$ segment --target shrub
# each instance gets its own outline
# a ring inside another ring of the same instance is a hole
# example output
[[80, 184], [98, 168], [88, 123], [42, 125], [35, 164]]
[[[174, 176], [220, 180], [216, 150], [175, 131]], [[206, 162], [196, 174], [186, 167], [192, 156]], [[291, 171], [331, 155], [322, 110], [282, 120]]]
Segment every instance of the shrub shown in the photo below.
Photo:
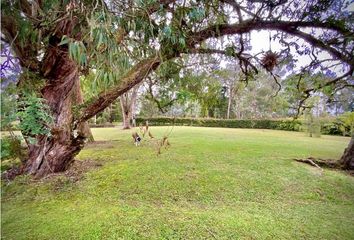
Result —
[[50, 126], [53, 122], [53, 119], [50, 110], [49, 106], [46, 104], [46, 100], [30, 94], [23, 97], [19, 103], [17, 115], [20, 120], [19, 127], [23, 135], [26, 136], [28, 141], [32, 143], [36, 142], [35, 136], [40, 135], [44, 135], [51, 136]]
[[321, 123], [321, 132], [322, 134], [333, 135], [344, 135], [344, 132], [343, 132], [341, 123], [337, 120], [332, 120], [334, 121]]
[[24, 155], [23, 150], [21, 144], [21, 140], [19, 137], [15, 136], [3, 136], [1, 140], [1, 160], [11, 159], [15, 159], [18, 158], [22, 160], [22, 159]]
[[[245, 128], [266, 129], [270, 129], [290, 131], [303, 131], [307, 129], [305, 120], [295, 120], [287, 119], [279, 120], [281, 119], [273, 120], [269, 119], [253, 120], [224, 119], [216, 119], [194, 118], [182, 118], [160, 117], [140, 117], [136, 119], [137, 125], [142, 124], [144, 125], [147, 120], [150, 126], [173, 126], [171, 125], [180, 126], [212, 127], [235, 128]], [[332, 118], [324, 118], [322, 119], [317, 119], [316, 122], [311, 125], [313, 135], [319, 137], [320, 133], [330, 135], [348, 135], [349, 129], [347, 126], [343, 131], [343, 124], [340, 119]], [[95, 125], [91, 125], [91, 127], [110, 127], [106, 123], [99, 126]]]
[[110, 116], [108, 112], [106, 111], [103, 112], [97, 117], [96, 122], [98, 124], [104, 124], [109, 122], [110, 118]]
[[346, 112], [340, 116], [338, 120], [339, 120], [341, 125], [340, 128], [343, 134], [343, 135], [347, 135], [350, 136], [354, 134], [354, 112]]

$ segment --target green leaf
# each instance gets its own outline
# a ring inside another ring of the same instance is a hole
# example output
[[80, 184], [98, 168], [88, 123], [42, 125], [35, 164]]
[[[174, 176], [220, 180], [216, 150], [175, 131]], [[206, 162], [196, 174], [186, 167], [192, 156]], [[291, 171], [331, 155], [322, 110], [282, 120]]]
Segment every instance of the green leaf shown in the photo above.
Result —
[[233, 56], [235, 54], [235, 50], [234, 47], [226, 47], [225, 50], [226, 55], [229, 56]]
[[61, 42], [57, 45], [59, 46], [64, 45], [69, 43], [70, 42], [70, 38], [68, 36], [64, 35], [62, 38]]
[[99, 38], [97, 46], [98, 48], [103, 42], [103, 35], [101, 31], [99, 34]]
[[85, 66], [87, 65], [87, 60], [86, 55], [84, 52], [82, 55], [81, 53], [80, 64], [80, 65]]
[[180, 37], [179, 40], [180, 45], [183, 47], [187, 46], [186, 45], [185, 40], [183, 37]]
[[165, 36], [170, 37], [172, 32], [171, 28], [169, 26], [165, 26], [163, 30], [164, 35], [167, 35]]

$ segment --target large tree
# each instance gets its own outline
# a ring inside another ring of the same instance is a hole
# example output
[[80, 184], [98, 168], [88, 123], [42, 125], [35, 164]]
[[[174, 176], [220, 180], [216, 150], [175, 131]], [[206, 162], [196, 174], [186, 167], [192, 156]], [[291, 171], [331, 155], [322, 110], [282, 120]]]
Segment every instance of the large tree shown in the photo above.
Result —
[[[347, 1], [328, 0], [292, 1], [203, 0], [199, 1], [155, 0], [127, 1], [65, 0], [9, 0], [2, 3], [1, 25], [2, 40], [10, 44], [22, 67], [22, 73], [18, 85], [22, 91], [34, 91], [40, 97], [44, 98], [51, 111], [53, 122], [49, 127], [51, 135], [37, 135], [35, 144], [29, 143], [29, 157], [22, 171], [39, 177], [67, 169], [74, 157], [83, 147], [87, 136], [82, 129], [86, 121], [107, 107], [120, 96], [141, 82], [162, 63], [167, 60], [177, 58], [184, 54], [225, 54], [237, 61], [247, 81], [257, 72], [257, 62], [271, 73], [278, 60], [285, 59], [291, 55], [306, 54], [312, 59], [308, 66], [303, 66], [299, 74], [299, 82], [303, 72], [319, 69], [323, 71], [331, 70], [331, 63], [342, 65], [345, 72], [329, 80], [302, 90], [305, 98], [321, 88], [331, 87], [334, 91], [342, 87], [352, 86], [351, 76], [353, 72], [353, 29], [352, 15], [347, 8]], [[86, 73], [90, 69], [95, 69], [101, 80], [116, 82], [113, 86], [81, 105], [79, 76]], [[249, 48], [250, 33], [256, 30], [266, 30], [273, 31], [273, 38], [284, 46], [278, 55], [270, 53], [259, 59], [259, 54], [252, 53]], [[41, 81], [40, 88], [28, 88], [29, 83]], [[342, 161], [353, 161], [352, 150]], [[318, 56], [323, 52], [329, 53], [325, 59]], [[273, 80], [278, 81], [276, 75]]]

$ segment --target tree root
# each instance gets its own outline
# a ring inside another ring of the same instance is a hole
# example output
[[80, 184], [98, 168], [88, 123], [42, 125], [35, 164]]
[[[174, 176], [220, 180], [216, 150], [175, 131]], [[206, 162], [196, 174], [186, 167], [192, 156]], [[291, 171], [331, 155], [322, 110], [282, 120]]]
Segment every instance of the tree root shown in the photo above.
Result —
[[312, 157], [308, 157], [310, 158], [302, 159], [294, 159], [295, 161], [300, 162], [306, 163], [321, 169], [324, 168], [330, 168], [341, 169], [342, 167], [339, 161], [338, 160], [324, 159], [316, 159]]
[[323, 169], [311, 159], [293, 159], [296, 161], [305, 163], [309, 164], [318, 168], [322, 171], [323, 171]]
[[295, 161], [305, 163], [320, 169], [323, 171], [323, 168], [335, 169], [343, 171], [347, 173], [352, 176], [354, 176], [354, 171], [352, 171], [344, 169], [344, 167], [340, 162], [339, 160], [327, 159], [318, 159], [311, 157], [309, 157], [305, 159], [294, 159]]
[[13, 180], [18, 176], [23, 174], [24, 173], [24, 169], [20, 166], [12, 166], [12, 167], [5, 171], [1, 174], [1, 179], [6, 181], [9, 182]]

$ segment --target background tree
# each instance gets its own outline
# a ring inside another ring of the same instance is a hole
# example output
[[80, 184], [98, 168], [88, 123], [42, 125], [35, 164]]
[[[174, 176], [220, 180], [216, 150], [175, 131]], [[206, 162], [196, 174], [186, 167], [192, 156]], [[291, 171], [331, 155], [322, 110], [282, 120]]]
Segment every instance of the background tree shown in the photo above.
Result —
[[331, 112], [335, 115], [339, 115], [345, 112], [353, 112], [354, 110], [354, 91], [351, 90], [353, 89], [346, 88], [333, 93], [330, 93], [330, 97], [327, 100], [327, 105]]
[[120, 101], [121, 109], [123, 120], [123, 129], [129, 129], [133, 126], [132, 125], [131, 123], [135, 113], [136, 100], [138, 95], [139, 85], [138, 85], [126, 92], [122, 95], [120, 97]]
[[282, 90], [275, 96], [278, 90], [277, 84], [272, 80], [271, 76], [269, 76], [265, 73], [261, 71], [254, 80], [247, 83], [248, 84], [242, 83], [241, 88], [237, 93], [235, 97], [236, 102], [235, 107], [235, 111], [237, 114], [238, 118], [249, 119], [279, 118], [290, 117], [289, 110], [289, 105], [285, 98], [286, 94]]
[[235, 103], [235, 97], [242, 89], [242, 82], [240, 81], [242, 77], [240, 69], [236, 68], [232, 66], [227, 66], [225, 70], [219, 71], [219, 76], [220, 74], [222, 84], [225, 88], [227, 93], [228, 102], [227, 107], [226, 117], [228, 120], [231, 116], [232, 111]]

